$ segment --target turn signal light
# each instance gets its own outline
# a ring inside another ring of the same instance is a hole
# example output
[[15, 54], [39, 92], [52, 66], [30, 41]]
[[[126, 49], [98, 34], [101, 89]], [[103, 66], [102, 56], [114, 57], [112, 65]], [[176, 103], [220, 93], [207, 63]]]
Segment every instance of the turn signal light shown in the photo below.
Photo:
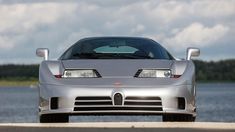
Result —
[[53, 75], [57, 78], [62, 78], [62, 75]]
[[180, 78], [182, 76], [180, 75], [172, 75], [172, 78]]

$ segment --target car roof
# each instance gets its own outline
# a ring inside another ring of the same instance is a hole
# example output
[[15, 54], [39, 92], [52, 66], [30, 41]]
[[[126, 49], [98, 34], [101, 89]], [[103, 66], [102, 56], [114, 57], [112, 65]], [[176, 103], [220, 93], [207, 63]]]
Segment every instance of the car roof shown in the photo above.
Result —
[[78, 40], [81, 41], [91, 40], [98, 39], [133, 39], [148, 40], [153, 40], [145, 37], [133, 37], [129, 36], [131, 37], [127, 36], [103, 36], [101, 37], [88, 37]]

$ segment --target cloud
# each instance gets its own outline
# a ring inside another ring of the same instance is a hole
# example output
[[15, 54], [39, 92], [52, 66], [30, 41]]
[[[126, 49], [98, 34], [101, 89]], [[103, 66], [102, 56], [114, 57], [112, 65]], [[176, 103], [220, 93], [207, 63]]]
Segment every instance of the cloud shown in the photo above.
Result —
[[10, 49], [14, 47], [15, 42], [14, 42], [8, 37], [4, 36], [0, 36], [0, 48], [3, 49]]
[[165, 40], [166, 43], [173, 48], [174, 47], [178, 46], [184, 48], [191, 46], [195, 46], [204, 47], [212, 45], [218, 40], [222, 38], [229, 30], [229, 28], [220, 24], [216, 25], [212, 27], [206, 27], [200, 23], [192, 23], [192, 24], [179, 31], [173, 29], [174, 36]]
[[139, 33], [144, 31], [145, 30], [145, 26], [141, 24], [137, 24], [139, 25], [135, 25], [137, 26], [135, 27], [130, 31], [133, 33]]
[[222, 16], [223, 17], [232, 16], [230, 15], [235, 15], [235, 1], [231, 0], [214, 0], [213, 2], [209, 0], [210, 1], [196, 1], [192, 3], [192, 6], [196, 8], [193, 8], [194, 13], [198, 12], [201, 16], [207, 17], [211, 17], [218, 18]]
[[[180, 1], [172, 0], [167, 1], [163, 0], [132, 0], [128, 1], [124, 0], [81, 0], [77, 1], [73, 0], [66, 0], [51, 1], [41, 0], [37, 1], [31, 0], [2, 0], [0, 3], [0, 14], [1, 18], [0, 25], [0, 62], [21, 61], [26, 64], [28, 60], [36, 60], [40, 61], [40, 59], [35, 59], [34, 53], [36, 48], [41, 47], [46, 47], [51, 49], [50, 56], [56, 58], [71, 45], [83, 37], [96, 36], [140, 36], [152, 38], [159, 42], [172, 52], [178, 54], [184, 52], [184, 48], [190, 46], [197, 46], [206, 50], [209, 45], [215, 48], [222, 44], [225, 45], [229, 43], [233, 43], [235, 39], [231, 34], [235, 34], [235, 1], [229, 0], [220, 0], [188, 1], [184, 0]], [[225, 56], [235, 56], [232, 51]], [[229, 46], [224, 46], [225, 50]], [[9, 54], [10, 51], [15, 54]]]
[[[25, 35], [26, 38], [31, 33], [35, 32], [36, 29], [37, 31], [44, 26], [49, 26], [55, 24], [62, 17], [66, 15], [69, 15], [76, 7], [76, 5], [69, 4], [55, 3], [47, 3], [41, 4], [37, 3], [35, 4], [22, 4], [4, 5], [0, 5], [0, 14], [1, 18], [0, 25], [0, 44], [1, 48], [6, 49], [13, 48], [17, 45], [17, 41], [16, 41], [19, 36]], [[9, 41], [6, 44], [5, 41]]]

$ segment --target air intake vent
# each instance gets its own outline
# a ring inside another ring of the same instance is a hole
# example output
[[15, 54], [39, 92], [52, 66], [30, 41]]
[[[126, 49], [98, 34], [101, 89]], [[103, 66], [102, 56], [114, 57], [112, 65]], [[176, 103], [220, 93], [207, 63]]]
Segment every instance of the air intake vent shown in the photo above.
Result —
[[82, 97], [78, 97], [74, 100], [111, 100], [111, 98], [110, 97], [102, 96], [96, 96], [98, 97], [94, 96], [86, 96]]
[[76, 111], [89, 110], [89, 108], [93, 108], [94, 110], [98, 107], [108, 107], [112, 106], [112, 102], [111, 97], [103, 96], [86, 96], [82, 97], [76, 97], [74, 105], [75, 105], [74, 110]]
[[78, 108], [80, 107], [76, 107], [75, 106], [74, 111], [162, 111], [162, 108], [156, 107], [82, 107]]
[[120, 93], [115, 93], [113, 97], [113, 101], [110, 96], [93, 96], [77, 97], [75, 100], [74, 107], [74, 111], [82, 111], [82, 112], [86, 111], [90, 111], [109, 112], [127, 112], [127, 113], [131, 111], [132, 112], [138, 112], [145, 111], [153, 112], [162, 111], [162, 102], [160, 97], [148, 96], [143, 97], [137, 96], [127, 96], [125, 99], [124, 96]]
[[134, 77], [138, 77], [143, 70], [141, 69], [139, 69], [134, 76]]
[[147, 97], [131, 96], [125, 98], [125, 102], [124, 104], [125, 106], [129, 106], [144, 107], [159, 107], [159, 109], [162, 109], [162, 102], [160, 97], [152, 97], [154, 96]]
[[52, 97], [50, 101], [50, 105], [51, 109], [58, 109], [58, 97]]
[[179, 97], [178, 100], [178, 109], [185, 109], [185, 99], [183, 97]]

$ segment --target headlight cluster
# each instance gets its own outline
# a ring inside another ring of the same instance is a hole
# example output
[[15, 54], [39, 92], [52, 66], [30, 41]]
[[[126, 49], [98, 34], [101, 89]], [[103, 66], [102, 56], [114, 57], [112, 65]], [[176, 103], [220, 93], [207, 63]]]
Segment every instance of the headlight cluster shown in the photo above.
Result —
[[[134, 77], [141, 78], [178, 78], [182, 75], [173, 75], [170, 69], [142, 69], [138, 70]], [[63, 74], [64, 75], [53, 75], [57, 78], [98, 78], [102, 76], [95, 70], [93, 69], [66, 69]]]
[[100, 76], [96, 70], [88, 69], [82, 69], [78, 70], [65, 70], [63, 76], [61, 77], [66, 78], [95, 78], [100, 77]]
[[170, 78], [172, 77], [171, 70], [167, 69], [142, 69], [140, 70], [139, 70], [135, 76], [135, 77], [144, 78]]

